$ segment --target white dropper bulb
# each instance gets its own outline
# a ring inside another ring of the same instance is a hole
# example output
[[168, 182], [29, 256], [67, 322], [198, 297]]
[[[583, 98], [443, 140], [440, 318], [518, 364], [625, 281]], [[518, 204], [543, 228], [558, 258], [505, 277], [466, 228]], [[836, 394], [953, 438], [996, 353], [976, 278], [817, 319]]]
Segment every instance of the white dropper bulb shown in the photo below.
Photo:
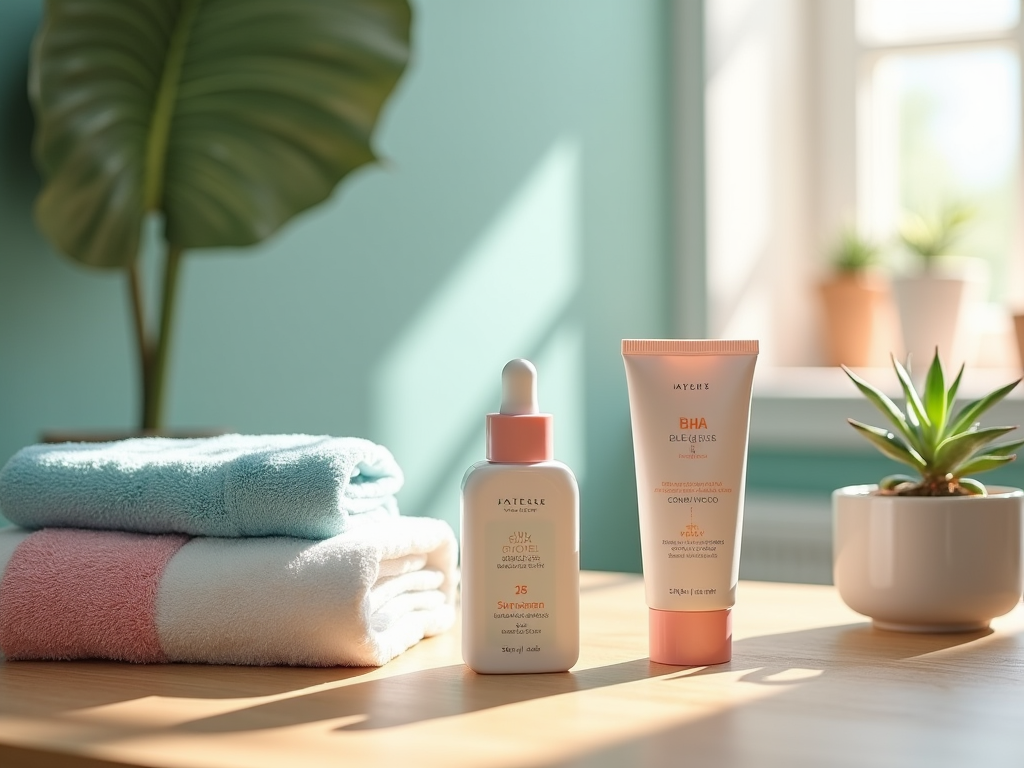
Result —
[[535, 414], [539, 413], [537, 393], [537, 372], [535, 366], [529, 361], [525, 359], [515, 359], [508, 362], [502, 370], [502, 397], [500, 413], [507, 415], [516, 415]]

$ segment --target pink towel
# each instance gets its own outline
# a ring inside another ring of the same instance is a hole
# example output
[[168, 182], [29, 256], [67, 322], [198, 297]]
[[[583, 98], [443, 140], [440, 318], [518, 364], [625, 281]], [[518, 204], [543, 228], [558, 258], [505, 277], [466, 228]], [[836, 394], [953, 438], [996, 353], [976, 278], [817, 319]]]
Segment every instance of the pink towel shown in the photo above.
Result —
[[0, 647], [9, 659], [34, 658], [64, 659], [99, 657], [136, 662], [158, 662], [167, 660], [161, 648], [154, 619], [158, 585], [167, 563], [190, 537], [178, 534], [158, 535], [66, 529], [47, 529], [29, 536], [15, 549], [0, 583]]
[[383, 664], [423, 638], [445, 631], [454, 622], [454, 598], [457, 581], [455, 536], [448, 524], [437, 519], [396, 516], [353, 526], [343, 534], [322, 541], [285, 537], [241, 538], [195, 537], [74, 529], [48, 529], [33, 533], [14, 528], [0, 529], [0, 653], [12, 659], [103, 658], [136, 662], [199, 662], [260, 665], [363, 666]]

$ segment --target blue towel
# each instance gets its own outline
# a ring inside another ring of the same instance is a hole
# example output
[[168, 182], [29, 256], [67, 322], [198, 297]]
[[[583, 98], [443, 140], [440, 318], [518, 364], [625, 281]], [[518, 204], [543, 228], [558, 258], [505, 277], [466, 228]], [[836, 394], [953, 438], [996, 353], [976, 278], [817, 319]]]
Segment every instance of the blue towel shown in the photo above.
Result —
[[196, 439], [138, 438], [106, 443], [71, 443], [29, 446], [16, 453], [0, 471], [0, 511], [9, 521], [30, 529], [56, 526], [158, 533], [178, 533], [227, 537], [284, 535], [315, 539], [332, 537], [347, 530], [353, 521], [398, 514], [394, 495], [404, 482], [401, 470], [388, 450], [365, 439], [299, 435], [235, 435]]

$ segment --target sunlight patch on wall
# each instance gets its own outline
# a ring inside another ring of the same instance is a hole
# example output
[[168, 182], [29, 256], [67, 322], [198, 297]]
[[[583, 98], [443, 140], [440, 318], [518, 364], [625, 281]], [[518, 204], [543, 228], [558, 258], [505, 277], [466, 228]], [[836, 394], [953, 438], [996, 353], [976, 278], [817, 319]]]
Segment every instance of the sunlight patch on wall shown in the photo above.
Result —
[[398, 499], [404, 514], [436, 516], [457, 524], [459, 488], [463, 474], [472, 462], [484, 459], [484, 415], [499, 408], [500, 373], [505, 362], [516, 357], [530, 357], [539, 367], [541, 408], [557, 414], [556, 453], [561, 460], [576, 461], [583, 457], [583, 386], [582, 333], [573, 323], [573, 303], [582, 278], [580, 220], [580, 147], [576, 140], [562, 139], [545, 154], [467, 252], [458, 267], [424, 304], [382, 357], [371, 377], [371, 437], [391, 449], [406, 473], [406, 484]]
[[580, 483], [584, 481], [586, 460], [584, 380], [585, 360], [585, 341], [582, 317], [573, 316], [563, 320], [540, 350], [532, 358], [540, 373], [539, 396], [541, 410], [555, 414], [555, 458], [569, 465]]
[[744, 11], [723, 19], [712, 14], [709, 18], [710, 43], [716, 63], [706, 87], [708, 288], [709, 292], [709, 329], [714, 337], [765, 338], [768, 314], [764, 314], [767, 294], [771, 291], [771, 275], [762, 274], [771, 238], [772, 199], [776, 191], [772, 181], [771, 49], [767, 25], [771, 22], [756, 14], [758, 3], [740, 4]]

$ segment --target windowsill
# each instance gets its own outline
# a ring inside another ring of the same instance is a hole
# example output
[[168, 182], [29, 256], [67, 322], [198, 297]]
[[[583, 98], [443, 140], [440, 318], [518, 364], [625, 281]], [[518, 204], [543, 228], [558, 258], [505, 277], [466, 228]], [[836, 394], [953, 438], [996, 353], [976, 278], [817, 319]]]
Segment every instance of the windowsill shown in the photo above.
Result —
[[[836, 448], [870, 452], [875, 450], [846, 423], [848, 417], [879, 426], [886, 425], [885, 417], [866, 400], [838, 367], [771, 367], [759, 369], [755, 372], [750, 430], [750, 445], [756, 448]], [[976, 368], [965, 372], [957, 402], [976, 399], [1022, 375], [1014, 369]], [[1024, 386], [1020, 386], [982, 417], [986, 425], [1009, 425], [1024, 424]], [[880, 389], [902, 406], [902, 393], [891, 368], [856, 369], [860, 376]]]

